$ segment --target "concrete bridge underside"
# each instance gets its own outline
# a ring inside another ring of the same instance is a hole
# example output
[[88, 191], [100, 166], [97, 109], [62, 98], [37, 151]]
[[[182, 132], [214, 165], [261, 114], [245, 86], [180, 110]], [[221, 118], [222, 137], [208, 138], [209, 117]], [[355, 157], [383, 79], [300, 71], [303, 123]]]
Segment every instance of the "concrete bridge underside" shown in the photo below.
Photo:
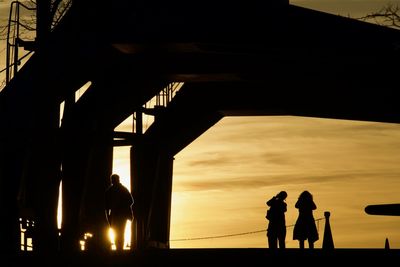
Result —
[[[272, 115], [290, 115], [400, 123], [400, 107], [397, 100], [397, 69], [392, 65], [399, 60], [400, 33], [395, 30], [290, 5], [282, 1], [273, 1], [267, 9], [261, 1], [203, 1], [196, 7], [189, 6], [183, 1], [113, 1], [104, 7], [93, 1], [75, 1], [69, 12], [44, 45], [45, 49], [37, 51], [0, 95], [0, 207], [7, 216], [0, 219], [0, 232], [4, 239], [1, 250], [19, 251], [19, 216], [29, 216], [36, 221], [35, 249], [42, 252], [71, 251], [78, 249], [78, 241], [84, 231], [94, 231], [94, 250], [104, 249], [106, 223], [103, 208], [103, 195], [111, 173], [115, 127], [132, 114], [141, 112], [144, 104], [171, 82], [184, 82], [184, 85], [169, 105], [156, 113], [154, 124], [144, 133], [128, 134], [124, 144], [131, 145], [132, 190], [135, 200], [134, 246], [138, 249], [153, 247], [169, 248], [170, 204], [174, 156], [181, 150], [225, 116]], [[61, 248], [57, 235], [56, 215], [59, 180], [63, 180], [63, 218]], [[89, 80], [93, 84], [78, 102], [74, 100], [75, 91]], [[62, 122], [59, 127], [60, 105], [65, 100], [65, 107]]]

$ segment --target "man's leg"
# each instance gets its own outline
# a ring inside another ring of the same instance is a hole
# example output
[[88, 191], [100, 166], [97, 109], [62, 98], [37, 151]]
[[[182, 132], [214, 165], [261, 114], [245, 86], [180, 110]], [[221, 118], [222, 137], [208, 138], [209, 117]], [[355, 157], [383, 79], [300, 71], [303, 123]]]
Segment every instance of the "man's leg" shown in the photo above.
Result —
[[114, 223], [113, 228], [115, 236], [115, 242], [116, 250], [123, 250], [124, 246], [124, 236], [125, 230], [126, 220], [116, 220]]
[[315, 248], [314, 247], [314, 241], [312, 241], [308, 240], [310, 250], [311, 249]]
[[299, 245], [300, 249], [304, 249], [304, 240], [299, 240]]
[[280, 231], [278, 236], [279, 248], [283, 248], [284, 250], [285, 246], [286, 232], [286, 228], [284, 225], [284, 228]]
[[268, 240], [269, 248], [272, 249], [276, 249], [277, 247], [277, 238], [276, 234], [269, 233], [268, 236]]

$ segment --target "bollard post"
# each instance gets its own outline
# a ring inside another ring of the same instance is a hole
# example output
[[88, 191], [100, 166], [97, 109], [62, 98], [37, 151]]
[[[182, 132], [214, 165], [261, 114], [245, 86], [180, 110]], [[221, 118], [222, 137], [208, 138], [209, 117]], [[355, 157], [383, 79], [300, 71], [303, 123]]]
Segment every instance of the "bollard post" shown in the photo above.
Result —
[[334, 249], [334, 244], [331, 230], [329, 218], [330, 216], [330, 212], [326, 211], [325, 213], [324, 211], [325, 220], [325, 224], [323, 240], [322, 249], [328, 249], [326, 250], [333, 249]]
[[388, 238], [386, 238], [385, 243], [385, 249], [390, 249], [389, 241]]

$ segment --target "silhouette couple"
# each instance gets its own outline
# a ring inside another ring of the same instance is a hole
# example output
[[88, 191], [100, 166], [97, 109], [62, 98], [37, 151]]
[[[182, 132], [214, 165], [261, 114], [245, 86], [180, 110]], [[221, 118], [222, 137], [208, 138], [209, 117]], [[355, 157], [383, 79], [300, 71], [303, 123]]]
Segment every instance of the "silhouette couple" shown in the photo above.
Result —
[[[303, 191], [300, 195], [295, 205], [299, 213], [293, 231], [293, 240], [298, 240], [300, 249], [304, 249], [305, 240], [308, 240], [309, 249], [314, 249], [314, 242], [319, 239], [318, 233], [313, 215], [313, 211], [317, 208], [315, 203], [314, 203], [312, 194], [308, 191]], [[286, 230], [285, 213], [287, 210], [287, 205], [285, 201], [287, 197], [287, 192], [281, 191], [265, 203], [270, 207], [267, 211], [266, 217], [269, 222], [267, 230], [268, 246], [272, 249], [281, 248], [285, 248]]]

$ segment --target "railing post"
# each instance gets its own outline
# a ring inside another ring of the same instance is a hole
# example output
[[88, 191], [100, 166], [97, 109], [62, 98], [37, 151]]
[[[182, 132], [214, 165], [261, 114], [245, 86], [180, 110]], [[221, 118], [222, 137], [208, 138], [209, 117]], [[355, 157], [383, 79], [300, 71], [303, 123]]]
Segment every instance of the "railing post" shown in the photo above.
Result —
[[334, 244], [331, 230], [329, 218], [330, 216], [330, 212], [326, 211], [324, 212], [325, 220], [325, 224], [323, 240], [322, 249], [334, 249]]

